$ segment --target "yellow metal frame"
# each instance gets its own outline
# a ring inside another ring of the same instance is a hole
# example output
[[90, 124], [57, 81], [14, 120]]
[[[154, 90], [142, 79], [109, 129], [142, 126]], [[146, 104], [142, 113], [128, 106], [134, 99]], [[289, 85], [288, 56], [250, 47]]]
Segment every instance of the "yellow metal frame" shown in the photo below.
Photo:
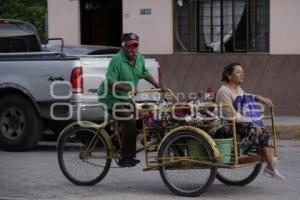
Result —
[[[196, 105], [193, 109], [201, 107], [202, 108], [216, 107], [219, 108], [225, 108], [229, 109], [232, 114], [232, 118], [231, 122], [226, 125], [232, 125], [232, 129], [233, 135], [232, 134], [233, 142], [233, 163], [225, 164], [209, 162], [200, 161], [194, 160], [187, 158], [174, 161], [166, 162], [162, 164], [157, 164], [151, 165], [149, 162], [149, 158], [153, 158], [158, 160], [157, 156], [149, 156], [147, 149], [153, 145], [147, 143], [147, 125], [143, 122], [144, 141], [145, 149], [145, 161], [147, 168], [143, 170], [150, 170], [157, 169], [161, 165], [168, 165], [172, 164], [179, 162], [183, 160], [187, 161], [194, 162], [204, 165], [209, 165], [217, 167], [226, 168], [237, 168], [255, 165], [262, 162], [260, 161], [255, 161], [243, 164], [239, 164], [238, 144], [237, 140], [236, 123], [236, 115], [232, 107], [226, 104], [222, 105], [217, 105], [213, 103], [205, 103], [201, 105]], [[218, 160], [220, 159], [221, 155], [217, 146], [213, 138], [207, 133], [200, 128], [195, 126], [182, 126], [173, 128], [165, 134], [164, 138], [160, 141], [160, 145], [156, 145], [158, 149], [159, 149], [163, 141], [172, 134], [177, 133], [175, 132], [187, 130], [188, 131], [192, 131], [202, 136], [208, 142], [212, 149], [215, 159]], [[278, 157], [277, 150], [277, 139], [275, 131], [274, 118], [274, 110], [271, 106], [271, 116], [270, 118], [272, 122], [272, 133], [274, 145], [274, 155]], [[147, 92], [163, 92], [159, 89], [152, 89], [150, 90], [142, 90], [138, 92], [142, 92], [140, 93]], [[175, 94], [172, 90], [168, 89], [167, 92], [169, 92], [178, 103], [179, 101]], [[137, 109], [138, 107], [132, 96], [132, 93], [130, 93], [129, 97]], [[189, 106], [185, 107], [183, 106], [178, 109], [191, 109], [191, 107]], [[139, 108], [143, 112], [150, 111], [154, 109], [143, 109]], [[200, 125], [203, 126], [210, 126], [208, 125]]]
[[[163, 139], [162, 138], [161, 145], [166, 139], [167, 138], [171, 136], [171, 135], [176, 133], [180, 131], [191, 131], [198, 134], [204, 138], [209, 144], [213, 151], [213, 152], [215, 159], [219, 159], [220, 157], [220, 153], [218, 148], [215, 142], [211, 136], [204, 131], [199, 128], [191, 126], [182, 126], [175, 128], [168, 132]], [[161, 146], [160, 144], [159, 149]]]
[[[60, 133], [57, 141], [59, 141], [60, 141], [63, 136], [73, 129], [79, 127], [91, 128], [95, 129], [97, 134], [102, 135], [104, 139], [108, 146], [109, 155], [108, 159], [114, 158], [113, 155], [114, 151], [114, 147], [110, 138], [108, 134], [104, 129], [104, 127], [109, 123], [105, 122], [100, 124], [93, 123], [95, 122], [85, 121], [77, 121], [79, 122], [74, 122], [65, 127]], [[92, 144], [92, 141], [91, 144], [89, 144], [89, 146]], [[90, 140], [93, 141], [93, 137], [92, 140]], [[58, 142], [57, 143], [58, 146]], [[87, 149], [88, 151], [88, 148]]]
[[[151, 148], [155, 150], [155, 154], [165, 140], [172, 135], [180, 131], [191, 131], [199, 135], [206, 140], [212, 149], [215, 160], [218, 160], [222, 157], [216, 143], [212, 137], [198, 126], [191, 126], [169, 127], [165, 129], [165, 134], [161, 141], [148, 142], [147, 137], [147, 132], [152, 129], [146, 125], [144, 121], [143, 122], [144, 149], [145, 151], [145, 160], [146, 168], [143, 170], [155, 170], [162, 166], [176, 165], [176, 163], [194, 163], [198, 164], [217, 167], [222, 168], [238, 168], [242, 167], [256, 165], [262, 161], [258, 161], [242, 164], [238, 164], [239, 157], [238, 152], [238, 148], [236, 126], [236, 118], [234, 110], [228, 105], [218, 105], [210, 103], [207, 103], [200, 106], [195, 106], [193, 109], [197, 107], [206, 108], [214, 106], [220, 108], [224, 107], [229, 108], [233, 115], [231, 122], [225, 125], [232, 125], [233, 139], [233, 162], [226, 164], [197, 160], [190, 158], [178, 158], [178, 159], [161, 163], [157, 161], [167, 159], [169, 158], [158, 158], [157, 154], [153, 157]], [[110, 137], [104, 128], [108, 123], [106, 122], [99, 124], [87, 121], [78, 121], [80, 122], [75, 122], [65, 127], [58, 137], [58, 141], [66, 134], [71, 130], [77, 127], [81, 127], [94, 128], [98, 134], [101, 134], [108, 145], [109, 156], [101, 159], [108, 159], [119, 158], [113, 145]], [[278, 158], [277, 143], [277, 139], [275, 131], [274, 116], [274, 110], [275, 109], [271, 108], [271, 117], [265, 117], [265, 119], [271, 119], [272, 125], [272, 133], [274, 145], [274, 153]], [[153, 111], [155, 109], [143, 109], [138, 107], [132, 96], [132, 94], [130, 91], [129, 97], [133, 103], [136, 108], [143, 112], [149, 111]], [[152, 89], [148, 90], [140, 90], [139, 93], [158, 92], [162, 92], [161, 89]], [[172, 90], [168, 89], [166, 92], [170, 93], [172, 97], [176, 102], [180, 102]], [[180, 109], [192, 109], [188, 106], [186, 107], [180, 107]], [[151, 161], [155, 163], [153, 165]], [[93, 146], [92, 144], [89, 145]]]
[[[167, 93], [171, 94], [172, 98], [175, 98], [173, 99], [177, 102], [179, 102], [179, 100], [177, 96], [175, 94], [171, 89], [167, 89], [166, 91], [162, 91], [161, 89], [157, 88], [155, 89], [151, 89], [139, 90], [138, 93], [151, 93], [158, 92]], [[129, 100], [130, 98], [131, 102], [136, 106], [134, 107], [138, 107], [133, 97], [133, 94], [131, 90], [129, 93], [128, 91]]]

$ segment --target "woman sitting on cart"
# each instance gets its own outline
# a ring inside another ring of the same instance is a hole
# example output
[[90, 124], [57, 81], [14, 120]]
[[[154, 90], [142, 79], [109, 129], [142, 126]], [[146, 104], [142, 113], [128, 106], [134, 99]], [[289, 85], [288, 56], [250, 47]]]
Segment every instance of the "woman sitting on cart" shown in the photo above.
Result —
[[[225, 67], [222, 75], [222, 79], [225, 83], [219, 90], [216, 96], [216, 104], [226, 104], [232, 107], [235, 113], [231, 113], [228, 109], [223, 109], [222, 112], [223, 116], [227, 117], [232, 116], [236, 116], [237, 125], [242, 124], [249, 124], [254, 127], [256, 131], [255, 140], [261, 151], [261, 153], [265, 160], [267, 165], [264, 171], [264, 175], [265, 175], [282, 180], [286, 179], [279, 172], [275, 167], [276, 159], [273, 155], [273, 151], [271, 139], [269, 134], [263, 126], [262, 117], [262, 113], [258, 107], [258, 102], [271, 107], [273, 106], [272, 102], [270, 99], [257, 95], [246, 93], [243, 90], [240, 86], [244, 81], [245, 75], [242, 66], [238, 63], [231, 63]], [[244, 136], [245, 133], [238, 133]]]

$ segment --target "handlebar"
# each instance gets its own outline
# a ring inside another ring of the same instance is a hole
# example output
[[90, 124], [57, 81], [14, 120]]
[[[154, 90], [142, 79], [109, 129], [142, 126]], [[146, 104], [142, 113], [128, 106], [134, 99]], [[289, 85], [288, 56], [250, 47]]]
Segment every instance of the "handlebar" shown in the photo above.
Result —
[[[166, 89], [168, 90], [164, 91], [163, 90], [159, 88], [154, 88], [156, 89], [146, 89], [140, 90], [139, 89], [138, 94], [145, 93], [155, 93], [153, 92], [169, 93], [171, 95], [172, 99], [173, 99], [177, 102], [179, 102], [179, 100], [177, 96], [175, 94], [171, 89]], [[137, 106], [136, 103], [136, 101], [134, 99], [134, 95], [132, 91], [129, 91], [128, 94], [129, 98], [133, 103], [136, 107]]]

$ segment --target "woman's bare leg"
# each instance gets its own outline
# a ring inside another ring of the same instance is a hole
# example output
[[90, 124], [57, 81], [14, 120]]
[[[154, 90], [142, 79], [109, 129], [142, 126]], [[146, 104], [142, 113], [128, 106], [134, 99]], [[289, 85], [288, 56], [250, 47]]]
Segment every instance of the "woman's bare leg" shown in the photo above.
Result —
[[267, 169], [268, 168], [273, 171], [274, 171], [275, 167], [274, 168], [273, 157], [273, 149], [270, 147], [263, 147], [262, 150], [263, 155], [265, 159], [267, 165]]

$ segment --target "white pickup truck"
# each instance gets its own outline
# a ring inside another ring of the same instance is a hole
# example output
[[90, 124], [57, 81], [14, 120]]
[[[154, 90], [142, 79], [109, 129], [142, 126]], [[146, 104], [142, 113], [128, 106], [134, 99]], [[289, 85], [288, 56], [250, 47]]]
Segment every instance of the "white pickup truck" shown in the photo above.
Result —
[[[40, 139], [45, 129], [49, 128], [57, 132], [68, 123], [71, 121], [82, 120], [101, 121], [103, 118], [103, 109], [98, 105], [97, 94], [97, 90], [100, 83], [105, 78], [105, 74], [112, 55], [113, 48], [101, 49], [101, 55], [70, 55], [70, 53], [48, 51], [44, 51], [34, 28], [30, 23], [14, 20], [8, 20], [0, 19], [0, 148], [11, 150], [27, 150], [33, 148]], [[154, 59], [145, 59], [145, 64], [154, 78], [159, 79], [159, 67], [158, 62]], [[151, 86], [142, 80], [138, 88], [148, 88]]]

